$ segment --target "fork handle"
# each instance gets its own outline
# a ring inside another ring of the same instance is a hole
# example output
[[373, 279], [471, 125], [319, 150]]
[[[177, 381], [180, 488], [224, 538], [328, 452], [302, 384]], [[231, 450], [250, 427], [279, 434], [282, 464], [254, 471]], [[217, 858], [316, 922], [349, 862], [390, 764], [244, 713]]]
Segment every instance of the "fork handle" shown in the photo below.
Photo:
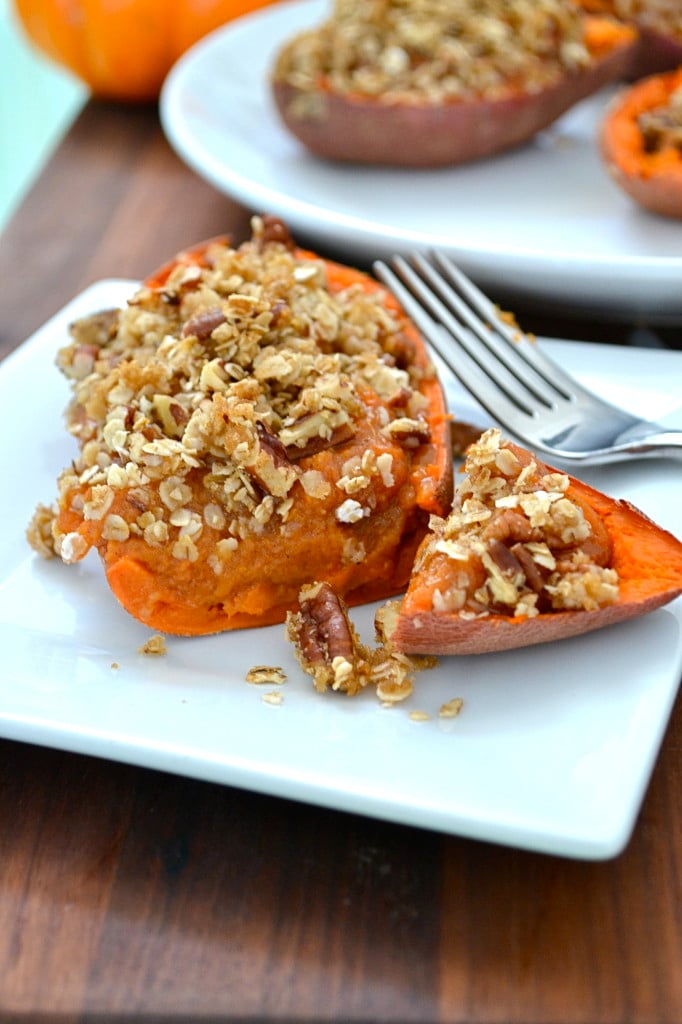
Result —
[[665, 457], [682, 460], [682, 430], [666, 430], [655, 424], [638, 424], [635, 428], [625, 432], [612, 444], [605, 448], [594, 448], [584, 452], [546, 447], [540, 442], [535, 441], [535, 446], [549, 455], [560, 458], [570, 463], [590, 466], [625, 460], [629, 457]]
[[621, 436], [620, 443], [616, 443], [616, 449], [621, 450], [625, 453], [637, 454], [643, 456], [666, 455], [670, 457], [682, 459], [682, 431], [676, 430], [667, 430], [655, 427], [636, 437], [636, 431], [631, 432], [627, 438]]

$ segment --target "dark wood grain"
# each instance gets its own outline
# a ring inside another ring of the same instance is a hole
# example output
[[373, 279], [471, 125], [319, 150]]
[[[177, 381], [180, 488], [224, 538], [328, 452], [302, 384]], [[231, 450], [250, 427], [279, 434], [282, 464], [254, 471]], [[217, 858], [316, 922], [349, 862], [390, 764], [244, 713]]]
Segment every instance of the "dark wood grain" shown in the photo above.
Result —
[[250, 214], [206, 185], [184, 167], [171, 151], [161, 131], [154, 108], [124, 107], [95, 102], [87, 105], [3, 234], [0, 249], [1, 310], [0, 329], [0, 354], [5, 354], [29, 335], [68, 300], [94, 281], [111, 278], [140, 278], [188, 244], [226, 231], [240, 241], [248, 232]]
[[[682, 704], [678, 700], [633, 837], [623, 855], [610, 862], [587, 863], [523, 852], [307, 806], [121, 764], [7, 741], [0, 742], [0, 1021], [99, 1022], [322, 1022], [456, 1024], [680, 1024], [682, 1019]], [[2, 237], [0, 252], [0, 353], [6, 354], [83, 287], [101, 277], [140, 277], [187, 243], [227, 230], [237, 239], [247, 234], [249, 212], [210, 189], [177, 161], [164, 140], [154, 110], [90, 104], [73, 127]]]

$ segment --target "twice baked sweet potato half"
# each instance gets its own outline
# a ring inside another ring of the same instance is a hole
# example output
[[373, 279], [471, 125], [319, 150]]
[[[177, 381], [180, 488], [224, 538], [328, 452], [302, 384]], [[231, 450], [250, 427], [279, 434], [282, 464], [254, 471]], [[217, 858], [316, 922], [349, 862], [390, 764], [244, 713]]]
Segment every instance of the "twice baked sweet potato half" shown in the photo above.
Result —
[[433, 167], [458, 164], [484, 157], [523, 143], [555, 120], [571, 106], [622, 74], [637, 32], [614, 19], [588, 16], [570, 0], [456, 0], [433, 0], [427, 5], [407, 0], [336, 0], [330, 18], [317, 28], [297, 35], [280, 50], [272, 74], [273, 97], [285, 127], [311, 152], [325, 159], [407, 167]]
[[74, 387], [66, 422], [81, 448], [73, 464], [60, 475], [58, 507], [38, 511], [30, 532], [35, 546], [70, 563], [80, 560], [92, 546], [100, 553], [111, 589], [127, 611], [153, 629], [172, 634], [202, 634], [281, 621], [296, 604], [299, 587], [313, 577], [328, 581], [350, 605], [380, 598], [404, 589], [430, 514], [445, 514], [453, 496], [449, 425], [442, 392], [420, 335], [380, 284], [356, 270], [326, 261], [296, 247], [280, 221], [255, 217], [253, 237], [237, 248], [218, 240], [182, 254], [147, 280], [125, 308], [92, 316], [73, 325], [71, 343], [60, 352], [58, 363]]
[[677, 218], [682, 217], [682, 69], [649, 77], [623, 90], [613, 101], [606, 111], [600, 130], [600, 152], [612, 180], [639, 205], [662, 216]]
[[383, 607], [379, 617], [381, 631], [397, 649], [410, 653], [439, 654], [474, 654], [500, 651], [571, 637], [647, 613], [682, 595], [682, 544], [627, 502], [612, 499], [568, 475], [550, 468], [517, 446], [502, 441], [499, 431], [489, 430], [470, 449], [465, 463], [466, 477], [458, 487], [450, 516], [432, 522], [432, 531], [421, 547], [404, 601]]

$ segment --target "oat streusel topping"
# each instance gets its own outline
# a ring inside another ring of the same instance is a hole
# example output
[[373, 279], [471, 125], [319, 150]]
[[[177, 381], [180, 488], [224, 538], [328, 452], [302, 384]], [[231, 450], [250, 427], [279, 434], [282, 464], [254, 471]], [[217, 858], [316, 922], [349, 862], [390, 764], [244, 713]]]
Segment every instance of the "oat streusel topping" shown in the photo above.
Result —
[[[328, 287], [324, 261], [300, 255], [276, 221], [254, 217], [252, 238], [236, 249], [221, 243], [211, 246], [199, 264], [179, 263], [161, 285], [142, 286], [124, 309], [101, 312], [71, 325], [72, 342], [58, 353], [58, 366], [72, 383], [73, 397], [67, 412], [67, 426], [81, 448], [73, 462], [59, 477], [59, 509], [40, 506], [27, 533], [32, 544], [44, 557], [56, 552], [66, 563], [81, 559], [92, 543], [138, 541], [151, 548], [166, 548], [177, 562], [196, 562], [201, 537], [211, 533], [209, 564], [216, 575], [222, 573], [243, 538], [268, 530], [285, 533], [295, 496], [304, 495], [348, 527], [371, 516], [378, 491], [390, 497], [405, 481], [394, 479], [396, 456], [427, 439], [426, 400], [417, 387], [433, 369], [412, 360], [401, 314], [384, 306], [385, 292], [368, 293], [357, 283], [337, 291]], [[357, 435], [360, 423], [369, 422], [380, 441], [346, 460], [335, 483], [310, 459]], [[350, 566], [364, 560], [365, 549], [348, 530], [343, 557]], [[72, 516], [75, 526], [66, 531], [58, 525], [59, 513]]]
[[381, 98], [384, 102], [439, 102], [483, 95], [492, 99], [511, 90], [539, 91], [568, 73], [590, 64], [590, 56], [583, 40], [583, 15], [573, 0], [335, 0], [330, 17], [320, 26], [296, 36], [280, 52], [273, 76], [313, 95], [323, 77], [334, 91]]
[[641, 112], [637, 119], [638, 125], [643, 137], [644, 148], [647, 153], [657, 153], [668, 148], [674, 148], [682, 153], [682, 86], [672, 92], [666, 105]]
[[[416, 568], [419, 572], [449, 579], [448, 587], [435, 587], [431, 598], [434, 612], [457, 613], [464, 618], [484, 617], [492, 613], [533, 617], [542, 612], [570, 609], [593, 610], [618, 600], [618, 575], [609, 565], [611, 547], [605, 530], [588, 509], [569, 496], [569, 478], [560, 472], [548, 472], [535, 461], [503, 444], [499, 430], [488, 430], [469, 450], [464, 468], [467, 475], [457, 489], [452, 513], [446, 519], [432, 518], [432, 537]], [[438, 564], [448, 566], [447, 573], [438, 573]]]

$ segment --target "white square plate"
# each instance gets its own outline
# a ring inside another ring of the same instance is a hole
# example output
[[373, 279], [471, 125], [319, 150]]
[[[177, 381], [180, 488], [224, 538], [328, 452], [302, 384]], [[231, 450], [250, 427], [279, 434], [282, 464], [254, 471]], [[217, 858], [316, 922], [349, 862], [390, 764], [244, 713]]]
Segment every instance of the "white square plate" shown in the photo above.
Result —
[[[5, 526], [0, 537], [0, 734], [8, 738], [109, 758], [399, 822], [557, 854], [598, 859], [616, 855], [628, 841], [665, 729], [682, 670], [682, 601], [644, 618], [563, 642], [505, 654], [441, 659], [438, 668], [417, 675], [415, 694], [407, 703], [386, 710], [369, 691], [353, 699], [337, 694], [318, 695], [295, 662], [281, 626], [196, 639], [168, 638], [166, 657], [149, 657], [137, 652], [151, 632], [129, 617], [112, 598], [96, 555], [73, 567], [41, 560], [28, 548], [23, 533], [37, 503], [53, 501], [57, 474], [73, 455], [74, 443], [61, 426], [69, 388], [54, 366], [55, 351], [65, 342], [67, 323], [84, 313], [125, 302], [135, 282], [103, 281], [82, 293], [0, 366], [0, 401], [5, 439], [0, 458]], [[643, 415], [682, 421], [673, 381], [681, 380], [682, 353], [547, 341], [548, 348], [587, 383]], [[679, 464], [661, 461], [626, 464], [583, 472], [587, 481], [614, 495], [628, 498], [663, 526], [679, 535], [682, 481]], [[245, 683], [247, 669], [262, 663], [282, 666], [287, 675], [280, 706], [265, 703], [264, 688]], [[465, 418], [486, 418], [456, 386], [448, 384], [451, 406]], [[353, 618], [367, 641], [372, 639], [373, 606], [353, 611]], [[439, 706], [454, 696], [464, 698], [463, 712], [455, 719], [438, 718]], [[429, 720], [412, 721], [409, 710], [427, 711]]]

